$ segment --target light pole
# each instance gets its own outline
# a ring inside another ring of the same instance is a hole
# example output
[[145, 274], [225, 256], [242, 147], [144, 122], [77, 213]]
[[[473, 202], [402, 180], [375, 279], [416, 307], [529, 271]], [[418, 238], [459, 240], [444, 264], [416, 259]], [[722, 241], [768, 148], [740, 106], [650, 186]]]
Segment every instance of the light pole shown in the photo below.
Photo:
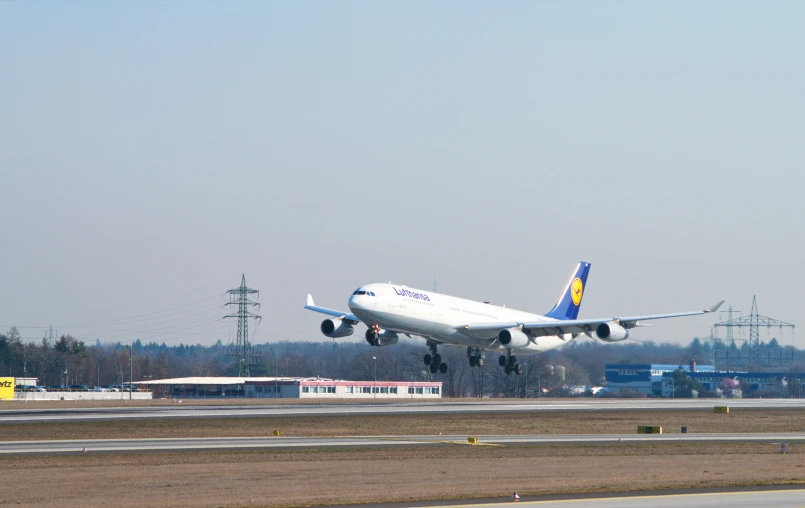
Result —
[[525, 387], [524, 398], [528, 399], [528, 362], [525, 362], [525, 377], [524, 379], [525, 383]]
[[275, 383], [274, 398], [278, 398], [278, 366], [276, 352], [272, 350], [272, 353], [274, 357], [275, 365], [275, 370], [274, 374], [275, 379]]
[[376, 398], [377, 386], [376, 387], [377, 375], [377, 364], [376, 359], [377, 361], [376, 355], [371, 358], [373, 359], [374, 367], [374, 378], [373, 393], [373, 397]]
[[129, 399], [132, 400], [133, 396], [133, 345], [129, 346], [125, 346], [130, 350], [130, 377], [129, 392], [130, 396]]

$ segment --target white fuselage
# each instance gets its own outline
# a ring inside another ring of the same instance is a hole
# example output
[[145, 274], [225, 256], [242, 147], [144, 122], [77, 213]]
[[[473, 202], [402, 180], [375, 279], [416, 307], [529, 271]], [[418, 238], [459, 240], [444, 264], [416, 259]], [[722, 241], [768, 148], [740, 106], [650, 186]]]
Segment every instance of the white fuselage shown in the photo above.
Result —
[[[495, 350], [506, 350], [498, 342], [494, 332], [467, 331], [464, 326], [471, 323], [557, 321], [548, 317], [499, 306], [391, 284], [376, 283], [364, 286], [349, 298], [349, 306], [353, 314], [369, 326], [376, 324], [387, 330], [431, 338], [438, 343]], [[542, 336], [535, 338], [526, 347], [516, 348], [511, 351], [523, 354], [544, 352], [565, 344], [574, 338], [570, 333], [563, 336]]]

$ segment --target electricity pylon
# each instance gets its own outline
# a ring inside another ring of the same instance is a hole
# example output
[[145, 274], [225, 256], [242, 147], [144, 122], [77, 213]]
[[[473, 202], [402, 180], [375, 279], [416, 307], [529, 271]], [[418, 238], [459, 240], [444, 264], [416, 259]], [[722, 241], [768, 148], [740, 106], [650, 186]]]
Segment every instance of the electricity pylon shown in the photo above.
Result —
[[259, 295], [259, 291], [246, 286], [244, 273], [240, 287], [227, 291], [230, 296], [230, 300], [226, 305], [238, 306], [235, 313], [224, 316], [224, 318], [238, 318], [238, 325], [236, 343], [228, 345], [226, 354], [237, 367], [238, 377], [250, 377], [250, 366], [258, 363], [261, 353], [255, 350], [249, 341], [248, 334], [248, 320], [253, 319], [260, 322], [261, 316], [250, 311], [248, 307], [255, 307], [259, 309], [260, 303], [249, 299], [249, 295], [255, 294]]

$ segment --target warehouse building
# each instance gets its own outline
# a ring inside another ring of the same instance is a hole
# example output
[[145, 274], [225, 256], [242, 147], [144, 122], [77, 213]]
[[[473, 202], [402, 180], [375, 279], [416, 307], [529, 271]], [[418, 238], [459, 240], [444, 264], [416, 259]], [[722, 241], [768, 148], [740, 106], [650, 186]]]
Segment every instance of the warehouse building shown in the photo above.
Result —
[[715, 371], [715, 367], [711, 365], [697, 365], [695, 360], [688, 365], [666, 364], [606, 364], [605, 369], [605, 378], [607, 382], [607, 387], [609, 392], [624, 390], [631, 390], [651, 396], [664, 396], [663, 383], [664, 375], [670, 375], [677, 370], [688, 372], [711, 373]]
[[314, 378], [270, 377], [187, 377], [135, 382], [136, 385], [147, 387], [154, 392], [155, 397], [162, 396], [192, 398], [222, 398], [235, 397], [258, 398], [415, 398], [441, 398], [442, 382], [350, 381]]

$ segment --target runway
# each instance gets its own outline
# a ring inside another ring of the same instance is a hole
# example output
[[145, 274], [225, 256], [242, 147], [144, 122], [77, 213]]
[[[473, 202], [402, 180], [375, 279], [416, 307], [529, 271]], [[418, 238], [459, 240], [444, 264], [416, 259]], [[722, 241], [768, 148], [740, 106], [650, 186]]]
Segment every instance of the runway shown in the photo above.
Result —
[[[311, 449], [415, 447], [426, 446], [471, 446], [467, 436], [375, 436], [371, 437], [339, 437], [331, 438], [297, 437], [207, 438], [138, 439], [35, 441], [0, 442], [0, 455], [55, 455], [89, 453], [129, 453], [191, 451], [230, 451], [253, 450]], [[793, 444], [805, 443], [805, 432], [800, 434], [787, 433], [767, 434], [674, 434], [652, 435], [529, 435], [477, 436], [477, 446], [546, 445], [560, 445], [603, 444], [615, 446], [655, 443], [767, 443], [777, 445], [782, 442]]]
[[462, 414], [508, 412], [594, 411], [683, 410], [712, 410], [715, 405], [725, 405], [735, 409], [805, 409], [805, 399], [645, 399], [617, 400], [613, 399], [541, 400], [494, 402], [448, 402], [384, 403], [261, 405], [250, 405], [192, 406], [192, 400], [167, 406], [121, 407], [105, 408], [64, 408], [5, 410], [0, 412], [0, 423], [16, 423], [158, 419], [266, 417], [369, 415], [404, 415], [443, 413], [458, 413]]
[[[641, 508], [648, 506], [656, 508], [720, 508], [725, 506], [749, 508], [766, 508], [772, 506], [776, 508], [801, 508], [805, 503], [805, 490], [800, 488], [784, 489], [778, 487], [773, 490], [767, 489], [743, 491], [727, 491], [656, 495], [625, 495], [600, 497], [594, 494], [578, 499], [571, 499], [564, 497], [554, 500], [539, 500], [544, 498], [529, 500], [523, 497], [517, 505], [521, 507], [550, 508]], [[449, 503], [409, 503], [403, 506], [429, 507], [476, 508], [500, 508], [512, 505], [511, 499], [505, 501], [467, 504]], [[390, 508], [396, 505], [384, 505]]]

